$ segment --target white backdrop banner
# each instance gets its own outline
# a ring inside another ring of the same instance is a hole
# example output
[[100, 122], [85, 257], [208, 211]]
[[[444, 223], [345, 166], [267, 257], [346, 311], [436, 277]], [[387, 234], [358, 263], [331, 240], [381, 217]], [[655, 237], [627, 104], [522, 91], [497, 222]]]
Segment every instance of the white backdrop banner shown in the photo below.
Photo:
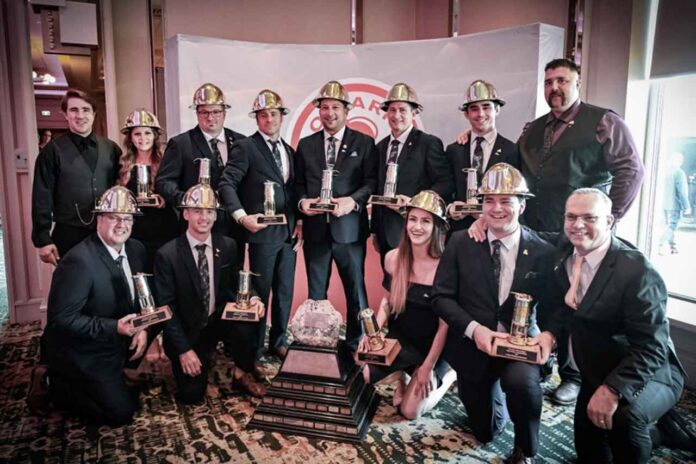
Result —
[[346, 86], [354, 107], [348, 115], [348, 125], [380, 140], [389, 134], [385, 115], [379, 108], [390, 87], [397, 82], [405, 82], [416, 90], [425, 109], [415, 122], [418, 127], [441, 138], [446, 146], [468, 124], [458, 109], [467, 86], [476, 79], [489, 80], [507, 102], [498, 117], [498, 131], [509, 139], [516, 140], [525, 123], [548, 111], [543, 95], [543, 68], [546, 62], [563, 55], [564, 30], [544, 23], [452, 38], [357, 45], [301, 45], [253, 43], [184, 35], [173, 36], [165, 45], [165, 73], [168, 135], [172, 136], [196, 126], [195, 112], [189, 109], [194, 91], [205, 82], [214, 83], [222, 89], [231, 108], [227, 113], [226, 126], [250, 136], [256, 129], [255, 121], [247, 116], [254, 98], [260, 90], [268, 88], [278, 92], [291, 111], [284, 121], [283, 137], [295, 147], [299, 139], [320, 129], [318, 111], [310, 104], [321, 86], [329, 80], [338, 80]]

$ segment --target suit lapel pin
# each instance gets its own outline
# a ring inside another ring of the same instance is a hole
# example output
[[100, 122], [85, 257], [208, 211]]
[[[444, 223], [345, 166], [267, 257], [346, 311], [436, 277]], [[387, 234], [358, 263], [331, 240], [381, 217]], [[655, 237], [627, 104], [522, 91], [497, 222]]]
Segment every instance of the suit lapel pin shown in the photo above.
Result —
[[495, 151], [494, 155], [497, 156], [499, 156], [503, 153], [502, 152], [501, 148], [499, 148]]
[[342, 147], [342, 151], [345, 151], [347, 148], [347, 144], [344, 144]]
[[574, 120], [570, 120], [572, 121], [568, 122], [567, 127], [569, 128], [573, 127], [574, 123]]
[[523, 251], [523, 255], [528, 256], [529, 254], [527, 249], [524, 249]]
[[219, 257], [220, 250], [219, 248], [215, 248], [215, 257]]

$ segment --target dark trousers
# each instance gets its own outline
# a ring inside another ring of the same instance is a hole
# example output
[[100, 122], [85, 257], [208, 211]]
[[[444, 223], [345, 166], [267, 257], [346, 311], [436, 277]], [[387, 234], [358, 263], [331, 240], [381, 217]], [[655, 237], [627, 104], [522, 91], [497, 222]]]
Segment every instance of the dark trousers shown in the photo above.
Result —
[[672, 386], [649, 380], [640, 396], [629, 403], [624, 400], [620, 400], [619, 407], [612, 417], [613, 425], [612, 430], [608, 431], [595, 427], [587, 415], [587, 406], [596, 388], [582, 383], [576, 407], [574, 424], [575, 447], [579, 463], [615, 463], [619, 464], [630, 463], [648, 463], [654, 446], [660, 446], [650, 437], [655, 435], [655, 422], [673, 407], [680, 397], [683, 389], [683, 379], [680, 374], [675, 374]]
[[538, 450], [539, 431], [542, 403], [542, 391], [540, 385], [540, 366], [521, 362], [495, 359], [489, 363], [488, 372], [478, 381], [469, 381], [458, 373], [458, 384], [459, 396], [466, 409], [470, 425], [476, 438], [485, 443], [493, 440], [505, 427], [509, 415], [514, 425], [514, 446], [521, 448], [525, 456], [532, 457], [536, 455]]
[[59, 408], [98, 423], [114, 426], [120, 426], [131, 422], [134, 414], [140, 407], [136, 392], [126, 385], [123, 377], [120, 373], [110, 378], [87, 380], [74, 380], [62, 376], [53, 370], [49, 370], [50, 386], [50, 395], [54, 404]]
[[[256, 353], [257, 358], [263, 354], [264, 348], [264, 339], [269, 312], [272, 316], [272, 324], [269, 337], [269, 348], [277, 348], [288, 345], [286, 338], [286, 333], [291, 310], [294, 288], [294, 277], [296, 258], [296, 253], [292, 248], [292, 243], [288, 242], [272, 243], [249, 244], [250, 270], [261, 275], [252, 279], [253, 285], [257, 295], [261, 298], [267, 309], [265, 317], [260, 320]], [[269, 296], [272, 291], [272, 305], [269, 309]]]
[[51, 237], [58, 250], [59, 254], [61, 258], [72, 248], [94, 232], [95, 228], [85, 227], [78, 227], [57, 223], [56, 223], [53, 229]]
[[577, 384], [581, 384], [581, 378], [580, 373], [571, 361], [569, 350], [569, 337], [561, 337], [557, 343], [557, 353], [558, 371], [562, 382], [572, 382]]
[[310, 299], [319, 300], [326, 300], [331, 271], [332, 258], [336, 263], [343, 286], [347, 305], [346, 324], [346, 342], [351, 351], [356, 351], [361, 333], [358, 317], [359, 310], [367, 307], [367, 300], [364, 277], [365, 240], [345, 244], [334, 242], [328, 232], [325, 241], [305, 243], [303, 247], [306, 265]]
[[257, 323], [224, 321], [219, 318], [221, 314], [219, 311], [210, 316], [208, 324], [199, 335], [197, 341], [192, 347], [201, 362], [201, 374], [194, 377], [188, 375], [183, 372], [179, 358], [179, 353], [175, 353], [170, 347], [165, 344], [165, 351], [172, 364], [172, 369], [177, 386], [176, 399], [182, 403], [187, 404], [199, 403], [203, 400], [207, 386], [208, 374], [211, 364], [212, 355], [217, 345], [218, 341], [222, 340], [225, 344], [225, 353], [233, 359], [235, 366], [246, 372], [253, 372], [255, 353], [253, 344], [257, 333]]

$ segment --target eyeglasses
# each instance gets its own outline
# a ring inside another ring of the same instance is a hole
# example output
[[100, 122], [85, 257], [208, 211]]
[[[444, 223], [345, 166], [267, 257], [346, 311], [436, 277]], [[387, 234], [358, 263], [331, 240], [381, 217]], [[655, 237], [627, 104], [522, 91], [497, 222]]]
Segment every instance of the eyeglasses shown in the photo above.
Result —
[[133, 223], [134, 221], [132, 216], [127, 216], [123, 217], [114, 215], [110, 214], [105, 216], [106, 219], [113, 223], [120, 224], [124, 224], [129, 225]]
[[586, 224], [595, 224], [601, 216], [590, 215], [586, 215], [580, 216], [573, 214], [568, 213], [564, 215], [565, 221], [569, 223], [574, 223], [579, 220]]
[[196, 112], [198, 115], [204, 118], [206, 118], [210, 116], [216, 117], [216, 118], [222, 115], [225, 111], [223, 110], [213, 110], [211, 111], [201, 110]]

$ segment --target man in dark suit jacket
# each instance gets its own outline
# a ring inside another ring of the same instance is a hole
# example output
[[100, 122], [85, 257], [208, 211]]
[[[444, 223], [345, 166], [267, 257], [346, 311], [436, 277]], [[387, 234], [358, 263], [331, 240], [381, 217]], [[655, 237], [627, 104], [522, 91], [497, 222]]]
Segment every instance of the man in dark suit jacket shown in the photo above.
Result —
[[584, 463], [611, 462], [648, 463], [652, 449], [661, 444], [674, 447], [696, 448], [696, 437], [674, 424], [675, 413], [670, 410], [682, 394], [684, 373], [669, 335], [669, 322], [666, 316], [667, 293], [663, 280], [642, 253], [613, 236], [611, 232], [613, 222], [611, 199], [598, 189], [584, 188], [575, 191], [566, 202], [564, 233], [572, 245], [559, 249], [554, 270], [553, 283], [555, 302], [547, 330], [537, 337], [544, 357], [548, 354], [556, 341], [570, 336], [573, 362], [578, 366], [581, 377], [581, 385], [575, 411], [575, 445], [579, 461]]
[[[367, 299], [364, 280], [365, 243], [369, 232], [366, 203], [376, 186], [377, 156], [373, 139], [345, 126], [350, 104], [347, 92], [339, 82], [331, 81], [322, 87], [315, 103], [318, 108], [323, 130], [300, 140], [297, 153], [296, 188], [300, 212], [304, 213], [303, 236], [306, 243], [304, 251], [309, 287], [309, 299], [326, 299], [331, 271], [331, 260], [335, 260], [343, 285], [347, 302], [347, 331], [346, 338], [349, 346], [355, 351], [359, 340], [360, 328], [357, 318], [359, 310], [367, 306]], [[308, 210], [309, 204], [318, 201], [321, 189], [322, 173], [329, 166], [337, 171], [333, 181], [333, 201], [338, 207], [330, 214]]]
[[450, 168], [445, 157], [441, 139], [413, 127], [414, 117], [423, 110], [415, 91], [405, 83], [398, 83], [392, 87], [381, 107], [385, 113], [392, 133], [377, 144], [378, 160], [377, 194], [383, 196], [388, 163], [396, 163], [398, 167], [397, 176], [396, 192], [399, 203], [393, 206], [384, 206], [376, 205], [372, 206], [371, 227], [373, 243], [380, 254], [382, 265], [384, 267], [384, 257], [389, 250], [397, 247], [402, 235], [404, 220], [398, 210], [410, 201], [412, 196], [424, 190], [433, 190], [445, 199], [450, 197], [454, 187]]
[[[267, 308], [271, 290], [273, 294], [272, 319], [269, 347], [283, 359], [287, 351], [286, 331], [293, 298], [296, 253], [293, 242], [301, 231], [301, 227], [295, 228], [297, 203], [294, 197], [294, 151], [280, 136], [283, 117], [288, 112], [278, 94], [270, 90], [262, 90], [255, 99], [250, 116], [256, 119], [259, 131], [234, 146], [222, 176], [219, 191], [224, 206], [232, 217], [246, 229], [245, 239], [249, 244], [249, 269], [260, 275], [252, 280], [255, 291]], [[287, 224], [275, 225], [259, 224], [257, 219], [264, 216], [265, 189], [269, 181], [274, 190], [275, 213], [286, 215]], [[257, 359], [263, 355], [266, 326], [266, 318], [259, 325], [259, 332], [256, 348]]]
[[[172, 312], [172, 318], [164, 324], [164, 350], [171, 362], [178, 390], [176, 397], [182, 404], [195, 404], [203, 401], [206, 390], [211, 357], [219, 340], [226, 341], [226, 351], [232, 355], [235, 363], [234, 384], [254, 396], [262, 397], [266, 389], [255, 382], [252, 375], [254, 364], [254, 342], [258, 324], [251, 322], [228, 322], [221, 319], [225, 304], [234, 300], [237, 287], [237, 273], [239, 269], [235, 241], [220, 234], [210, 234], [216, 219], [217, 198], [208, 184], [198, 184], [187, 191], [182, 204], [184, 211], [183, 215], [188, 224], [187, 231], [179, 237], [165, 244], [156, 254], [154, 266], [157, 302], [160, 306], [169, 306]], [[259, 299], [255, 297], [255, 304], [261, 313], [264, 309]]]
[[[165, 200], [168, 205], [175, 208], [180, 204], [185, 191], [199, 182], [199, 167], [196, 160], [200, 158], [210, 159], [210, 185], [217, 190], [223, 169], [234, 144], [246, 136], [223, 127], [227, 110], [231, 106], [226, 104], [221, 90], [213, 84], [207, 83], [198, 88], [194, 95], [192, 108], [196, 111], [198, 123], [196, 127], [169, 140], [157, 175], [155, 189]], [[231, 236], [237, 240], [240, 255], [243, 260], [242, 229], [229, 218], [225, 211], [221, 211], [214, 228], [214, 232]]]
[[451, 224], [452, 231], [467, 229], [475, 219], [471, 214], [455, 211], [454, 207], [467, 202], [468, 177], [466, 169], [473, 168], [477, 170], [477, 186], [480, 185], [482, 175], [492, 166], [503, 161], [519, 169], [519, 156], [515, 143], [500, 135], [496, 129], [496, 118], [505, 102], [498, 94], [493, 85], [483, 80], [478, 80], [471, 83], [467, 90], [464, 103], [459, 107], [470, 124], [470, 132], [465, 143], [461, 144], [456, 142], [449, 145], [446, 151], [446, 156], [449, 161], [454, 177], [455, 188], [453, 201], [448, 207], [448, 213], [452, 219]]
[[[47, 309], [46, 346], [50, 396], [56, 406], [97, 422], [117, 426], [130, 422], [139, 405], [136, 394], [127, 387], [124, 380], [123, 369], [128, 359], [135, 360], [144, 354], [147, 342], [147, 332], [134, 329], [130, 321], [136, 314], [132, 274], [144, 271], [146, 256], [144, 245], [129, 238], [133, 222], [133, 215], [137, 210], [135, 200], [125, 187], [114, 187], [105, 192], [97, 209], [97, 231], [64, 255], [53, 274]], [[119, 203], [113, 200], [119, 196], [126, 201]]]
[[441, 259], [433, 286], [433, 309], [449, 326], [448, 337], [444, 351], [445, 358], [457, 372], [459, 397], [465, 406], [475, 438], [482, 442], [490, 442], [504, 429], [507, 417], [505, 401], [514, 426], [515, 448], [509, 462], [518, 463], [533, 462], [538, 450], [539, 430], [542, 402], [539, 365], [493, 357], [493, 343], [496, 338], [506, 338], [509, 334], [515, 299], [513, 292], [526, 293], [534, 298], [527, 334], [531, 336], [538, 333], [534, 312], [546, 303], [544, 290], [551, 271], [552, 246], [529, 229], [519, 224], [519, 217], [525, 206], [525, 196], [528, 190], [520, 173], [510, 165], [497, 164], [483, 178], [511, 180], [490, 188], [483, 198], [483, 217], [488, 226], [487, 240], [477, 243], [462, 230], [453, 234]]

